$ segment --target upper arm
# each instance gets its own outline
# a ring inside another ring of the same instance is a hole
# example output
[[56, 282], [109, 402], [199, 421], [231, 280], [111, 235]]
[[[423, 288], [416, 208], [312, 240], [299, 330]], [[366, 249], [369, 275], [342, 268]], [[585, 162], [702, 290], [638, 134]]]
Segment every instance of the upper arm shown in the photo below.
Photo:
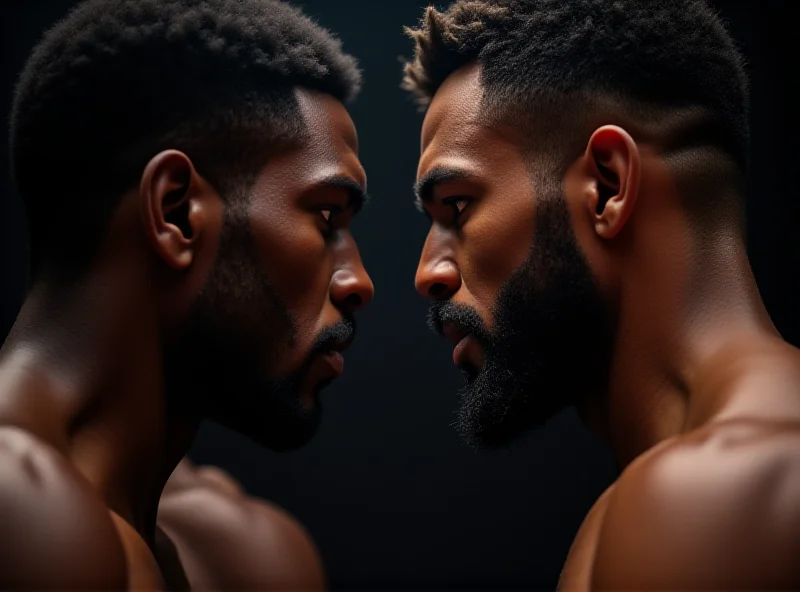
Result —
[[127, 586], [125, 555], [115, 529], [104, 505], [92, 496], [90, 489], [56, 453], [20, 430], [4, 428], [0, 430], [0, 559], [0, 589], [121, 589]]
[[800, 553], [800, 465], [795, 453], [762, 443], [727, 451], [718, 441], [699, 447], [677, 447], [629, 469], [620, 479], [611, 497], [600, 533], [592, 577], [592, 589], [641, 589], [656, 588], [687, 589], [800, 588], [800, 571], [796, 563]]

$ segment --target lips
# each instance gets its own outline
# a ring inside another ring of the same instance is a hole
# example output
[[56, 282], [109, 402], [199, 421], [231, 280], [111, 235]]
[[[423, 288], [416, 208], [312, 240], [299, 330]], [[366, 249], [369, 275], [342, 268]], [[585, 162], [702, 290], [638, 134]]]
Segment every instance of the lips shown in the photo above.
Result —
[[476, 341], [472, 333], [468, 331], [456, 323], [450, 322], [446, 322], [442, 324], [442, 332], [443, 336], [454, 344], [453, 357], [454, 364], [459, 367], [463, 365], [471, 344], [475, 343]]
[[441, 325], [441, 331], [444, 337], [453, 343], [454, 345], [458, 345], [464, 338], [470, 334], [470, 332], [462, 328], [459, 324], [452, 322], [446, 322]]
[[467, 360], [468, 350], [475, 341], [475, 339], [472, 334], [468, 334], [457, 343], [453, 351], [453, 361], [456, 366], [462, 367]]
[[341, 352], [336, 350], [331, 350], [321, 355], [323, 359], [329, 367], [334, 377], [340, 377], [344, 370], [344, 359]]
[[351, 345], [353, 338], [351, 338], [331, 343], [320, 355], [320, 357], [324, 363], [328, 371], [329, 378], [338, 378], [344, 372], [344, 359], [342, 353], [345, 350]]

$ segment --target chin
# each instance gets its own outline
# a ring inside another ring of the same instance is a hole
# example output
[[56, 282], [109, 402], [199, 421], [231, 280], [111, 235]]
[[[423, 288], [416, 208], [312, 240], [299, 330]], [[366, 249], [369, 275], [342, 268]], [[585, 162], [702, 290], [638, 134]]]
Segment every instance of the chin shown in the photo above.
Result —
[[318, 430], [321, 419], [321, 405], [317, 396], [311, 389], [305, 394], [302, 389], [290, 384], [273, 383], [268, 387], [255, 390], [248, 389], [246, 393], [240, 391], [238, 396], [227, 397], [223, 408], [209, 418], [242, 435], [265, 448], [276, 451], [294, 450], [303, 446], [313, 439]]
[[480, 367], [469, 362], [465, 362], [457, 366], [461, 372], [467, 386], [473, 385], [479, 378], [483, 371], [483, 367]]
[[560, 396], [561, 389], [553, 383], [540, 380], [532, 380], [523, 373], [512, 374], [508, 369], [489, 362], [480, 369], [474, 367], [461, 367], [466, 377], [466, 384], [461, 392], [461, 403], [458, 413], [457, 428], [464, 442], [473, 447], [487, 450], [508, 448], [526, 434], [545, 425], [552, 417], [568, 405]]
[[317, 433], [319, 427], [318, 414], [315, 409], [300, 421], [295, 420], [277, 428], [274, 421], [265, 421], [258, 426], [249, 425], [244, 429], [235, 430], [259, 445], [272, 451], [281, 452], [299, 449], [309, 443]]

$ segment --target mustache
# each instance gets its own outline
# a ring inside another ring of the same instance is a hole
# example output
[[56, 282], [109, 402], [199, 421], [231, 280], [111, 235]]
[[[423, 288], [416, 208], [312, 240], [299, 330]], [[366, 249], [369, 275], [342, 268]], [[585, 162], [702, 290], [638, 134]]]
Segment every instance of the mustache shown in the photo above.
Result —
[[355, 318], [351, 314], [347, 314], [338, 322], [320, 331], [313, 345], [309, 358], [313, 358], [332, 349], [348, 345], [355, 339], [357, 330]]
[[355, 339], [356, 331], [356, 323], [353, 315], [346, 315], [342, 320], [324, 329], [318, 334], [312, 347], [301, 366], [289, 375], [276, 379], [272, 388], [273, 394], [293, 389], [296, 385], [305, 375], [317, 357], [326, 353], [337, 347], [345, 346]]
[[463, 330], [473, 334], [478, 341], [484, 344], [490, 343], [491, 336], [478, 312], [470, 306], [458, 304], [448, 301], [434, 301], [429, 307], [427, 323], [430, 329], [439, 335], [443, 337], [443, 323], [453, 323], [459, 326]]

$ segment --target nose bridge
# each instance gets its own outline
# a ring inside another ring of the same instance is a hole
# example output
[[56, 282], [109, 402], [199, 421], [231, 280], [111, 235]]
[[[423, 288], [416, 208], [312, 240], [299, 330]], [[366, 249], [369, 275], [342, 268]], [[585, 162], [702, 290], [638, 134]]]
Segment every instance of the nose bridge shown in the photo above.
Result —
[[334, 249], [335, 259], [335, 272], [342, 271], [349, 273], [357, 273], [359, 270], [365, 273], [365, 269], [363, 265], [357, 245], [353, 237], [349, 233], [338, 240]]
[[417, 277], [419, 279], [420, 274], [425, 272], [435, 261], [443, 256], [443, 241], [434, 223], [426, 237], [422, 250], [418, 264]]
[[454, 293], [460, 285], [460, 273], [457, 266], [455, 250], [453, 246], [451, 237], [434, 223], [429, 232], [423, 247], [418, 266], [415, 279], [415, 285], [418, 292], [425, 297], [438, 297]]
[[332, 298], [338, 305], [356, 309], [366, 306], [372, 298], [374, 293], [374, 287], [371, 279], [364, 266], [356, 243], [353, 237], [349, 234], [340, 238], [334, 249], [334, 269], [331, 278], [330, 290]]

